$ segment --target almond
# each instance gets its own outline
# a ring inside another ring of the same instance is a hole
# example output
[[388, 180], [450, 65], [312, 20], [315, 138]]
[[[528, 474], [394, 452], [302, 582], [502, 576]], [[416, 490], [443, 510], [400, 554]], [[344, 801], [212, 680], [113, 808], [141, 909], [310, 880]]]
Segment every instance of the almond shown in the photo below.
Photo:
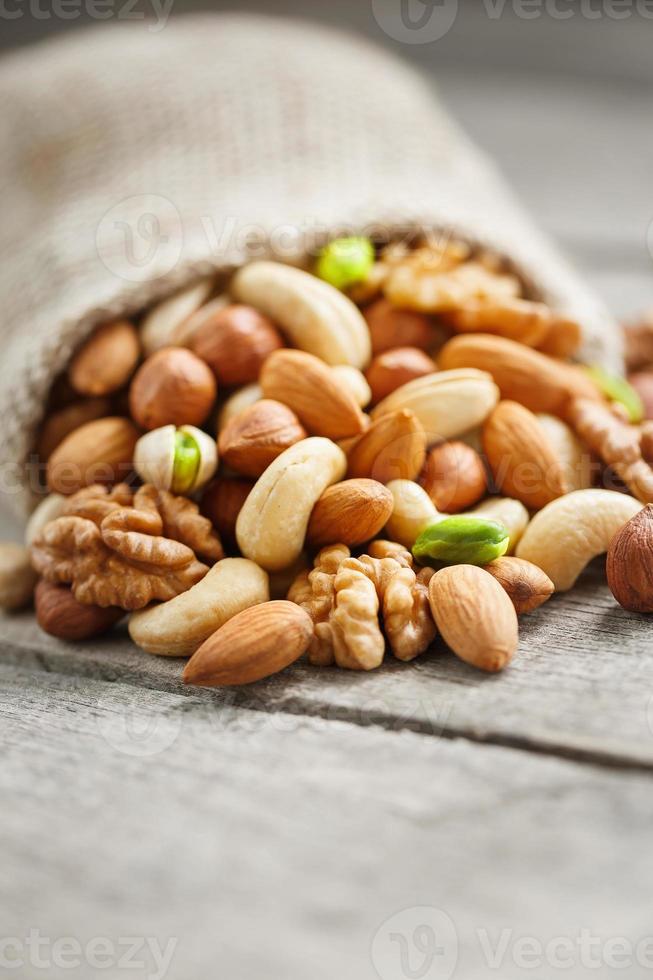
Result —
[[131, 384], [129, 395], [130, 412], [134, 421], [145, 429], [150, 430], [171, 424], [201, 426], [206, 419], [216, 398], [217, 388], [213, 374], [206, 363], [186, 348], [167, 347], [150, 356], [140, 367]]
[[113, 484], [126, 479], [132, 470], [133, 455], [139, 432], [130, 420], [120, 417], [111, 416], [90, 422], [78, 428], [65, 438], [50, 456], [47, 468], [47, 479], [50, 490], [70, 495], [83, 487], [94, 483]]
[[407, 345], [425, 350], [430, 349], [437, 342], [437, 333], [430, 318], [424, 314], [396, 308], [387, 299], [381, 298], [369, 305], [363, 312], [370, 332], [373, 355], [403, 345]]
[[493, 672], [503, 669], [513, 657], [518, 645], [518, 622], [514, 606], [507, 593], [493, 576], [478, 566], [459, 564], [440, 569], [432, 577], [429, 584], [429, 604], [438, 629], [449, 648], [461, 659], [482, 670]]
[[430, 450], [419, 481], [429, 495], [438, 510], [447, 513], [458, 513], [474, 505], [487, 493], [487, 480], [485, 467], [479, 455], [472, 447], [461, 441], [452, 441], [439, 444]]
[[518, 402], [503, 400], [494, 410], [484, 424], [482, 436], [484, 449], [496, 483], [505, 495], [520, 500], [531, 510], [539, 510], [552, 500], [556, 499], [569, 491], [564, 464], [556, 452], [543, 427], [533, 413]]
[[126, 384], [134, 371], [140, 357], [140, 344], [137, 332], [133, 324], [126, 320], [119, 320], [104, 325], [97, 329], [74, 356], [69, 369], [69, 379], [74, 389], [81, 395], [94, 396], [101, 396], [113, 393]]
[[263, 363], [271, 352], [284, 346], [283, 339], [271, 320], [252, 307], [242, 304], [231, 304], [219, 310], [202, 322], [190, 340], [190, 348], [211, 367], [219, 383], [228, 386], [244, 385], [257, 380]]
[[311, 547], [318, 549], [328, 544], [340, 543], [350, 546], [361, 544], [375, 537], [385, 525], [393, 511], [393, 495], [385, 486], [373, 479], [351, 479], [336, 484], [326, 489], [313, 508], [307, 530], [307, 542]]
[[232, 545], [235, 544], [235, 530], [237, 518], [243, 505], [254, 485], [253, 481], [228, 477], [220, 477], [212, 482], [207, 488], [202, 497], [200, 508], [203, 515], [209, 518], [218, 532], [222, 540]]
[[42, 426], [37, 443], [37, 451], [42, 461], [46, 461], [59, 444], [73, 431], [88, 422], [107, 416], [110, 411], [110, 402], [108, 398], [93, 398], [76, 402], [53, 413], [46, 418]]
[[515, 400], [535, 412], [547, 412], [564, 417], [569, 400], [577, 396], [601, 400], [601, 395], [592, 381], [583, 371], [569, 364], [561, 362], [512, 340], [487, 334], [458, 335], [445, 344], [437, 358], [440, 369], [473, 368], [489, 372], [500, 389], [502, 398]]
[[279, 454], [291, 445], [305, 438], [307, 434], [292, 410], [282, 403], [269, 399], [262, 399], [244, 410], [230, 420], [220, 433], [218, 445], [220, 458], [230, 467], [243, 475], [257, 478]]
[[484, 567], [499, 583], [509, 596], [518, 615], [530, 612], [541, 605], [550, 598], [554, 591], [554, 585], [550, 578], [537, 566], [524, 559], [504, 556], [493, 561]]
[[247, 608], [233, 617], [207, 639], [190, 659], [184, 671], [184, 683], [205, 686], [233, 686], [254, 682], [278, 672], [297, 660], [307, 649], [313, 635], [313, 621], [306, 611], [294, 603], [284, 600], [275, 600]]
[[123, 610], [115, 607], [102, 608], [98, 606], [82, 604], [75, 599], [69, 587], [41, 581], [37, 585], [35, 595], [35, 605], [37, 621], [44, 632], [66, 641], [76, 641], [88, 639], [103, 634], [113, 627], [125, 614]]
[[559, 316], [552, 324], [549, 331], [543, 341], [538, 347], [540, 351], [556, 358], [566, 358], [575, 354], [581, 344], [582, 336], [580, 325], [574, 320]]
[[266, 361], [260, 375], [260, 383], [265, 397], [279, 401], [291, 408], [310, 433], [336, 440], [359, 434], [365, 429], [365, 418], [350, 392], [344, 388], [327, 365], [318, 358], [303, 351], [285, 349], [274, 352]]
[[426, 452], [426, 441], [424, 431], [413, 412], [403, 409], [383, 416], [373, 422], [367, 430], [347, 451], [349, 477], [368, 477], [384, 484], [396, 479], [414, 480], [422, 470]]
[[377, 403], [403, 384], [416, 378], [436, 371], [435, 363], [424, 351], [416, 347], [398, 347], [379, 354], [373, 359], [365, 374], [372, 393], [372, 402]]

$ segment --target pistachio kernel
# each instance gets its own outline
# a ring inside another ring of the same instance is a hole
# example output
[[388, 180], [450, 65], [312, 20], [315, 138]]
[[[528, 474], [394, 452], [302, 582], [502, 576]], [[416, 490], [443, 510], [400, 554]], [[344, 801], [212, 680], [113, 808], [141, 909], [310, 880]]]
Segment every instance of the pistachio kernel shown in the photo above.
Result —
[[611, 401], [620, 403], [625, 408], [631, 423], [639, 423], [644, 418], [644, 406], [640, 395], [630, 383], [621, 375], [607, 371], [601, 365], [594, 365], [584, 368], [602, 393]]
[[374, 262], [375, 254], [374, 247], [370, 239], [365, 237], [345, 237], [332, 240], [323, 248], [318, 257], [315, 269], [316, 275], [336, 288], [342, 290], [366, 279]]
[[414, 558], [421, 564], [438, 568], [447, 565], [461, 564], [484, 565], [505, 554], [509, 545], [509, 533], [503, 525], [495, 521], [472, 516], [461, 515], [444, 519], [427, 527], [416, 540], [412, 550]]
[[201, 454], [200, 449], [195, 439], [188, 433], [178, 429], [175, 433], [174, 458], [171, 491], [177, 494], [184, 494], [189, 492], [193, 487], [199, 470]]

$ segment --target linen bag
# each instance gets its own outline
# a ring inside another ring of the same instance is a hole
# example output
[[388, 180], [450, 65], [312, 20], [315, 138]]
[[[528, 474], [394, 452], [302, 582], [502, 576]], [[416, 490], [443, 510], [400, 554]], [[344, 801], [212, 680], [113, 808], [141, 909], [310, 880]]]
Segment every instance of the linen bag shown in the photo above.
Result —
[[328, 233], [379, 228], [390, 234], [412, 228], [441, 229], [497, 250], [512, 260], [535, 296], [579, 319], [584, 330], [583, 357], [615, 366], [620, 362], [620, 333], [601, 303], [528, 220], [492, 164], [445, 114], [429, 83], [403, 62], [364, 40], [301, 22], [228, 13], [174, 18], [159, 34], [142, 24], [108, 24], [9, 55], [0, 68], [0, 185], [4, 214], [0, 229], [0, 301], [3, 341], [0, 363], [0, 408], [4, 432], [0, 447], [1, 486], [16, 511], [30, 508], [25, 465], [52, 381], [96, 324], [116, 315], [133, 313], [208, 270], [229, 268], [253, 257], [274, 254], [289, 260]]

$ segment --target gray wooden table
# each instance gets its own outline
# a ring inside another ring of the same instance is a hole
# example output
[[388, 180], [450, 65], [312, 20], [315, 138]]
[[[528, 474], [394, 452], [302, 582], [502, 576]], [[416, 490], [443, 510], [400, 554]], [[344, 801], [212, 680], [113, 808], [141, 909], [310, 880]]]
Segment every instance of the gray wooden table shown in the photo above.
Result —
[[[481, 677], [440, 647], [413, 665], [392, 664], [367, 676], [297, 665], [285, 674], [237, 692], [188, 691], [180, 683], [181, 663], [136, 653], [125, 638], [77, 647], [43, 639], [29, 614], [3, 620], [0, 660], [1, 922], [0, 969], [24, 978], [163, 977], [173, 980], [372, 980], [516, 978], [648, 976], [653, 968], [653, 784], [653, 627], [647, 618], [627, 614], [612, 601], [597, 561], [576, 590], [524, 619], [519, 657], [502, 676]], [[497, 156], [529, 206], [620, 314], [652, 302], [651, 257], [644, 243], [653, 211], [649, 194], [653, 144], [649, 90], [644, 86], [530, 74], [476, 78], [450, 67], [440, 77], [444, 97], [478, 139]]]

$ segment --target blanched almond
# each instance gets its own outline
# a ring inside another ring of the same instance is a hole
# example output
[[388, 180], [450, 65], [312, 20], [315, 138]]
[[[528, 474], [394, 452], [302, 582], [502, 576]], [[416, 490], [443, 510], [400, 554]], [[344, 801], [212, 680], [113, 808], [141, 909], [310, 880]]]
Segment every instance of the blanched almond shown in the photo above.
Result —
[[400, 409], [409, 409], [415, 414], [426, 434], [427, 446], [443, 439], [455, 438], [482, 423], [499, 400], [499, 390], [488, 372], [468, 368], [455, 370], [440, 371], [414, 379], [397, 389], [374, 408], [372, 415], [373, 420]]

